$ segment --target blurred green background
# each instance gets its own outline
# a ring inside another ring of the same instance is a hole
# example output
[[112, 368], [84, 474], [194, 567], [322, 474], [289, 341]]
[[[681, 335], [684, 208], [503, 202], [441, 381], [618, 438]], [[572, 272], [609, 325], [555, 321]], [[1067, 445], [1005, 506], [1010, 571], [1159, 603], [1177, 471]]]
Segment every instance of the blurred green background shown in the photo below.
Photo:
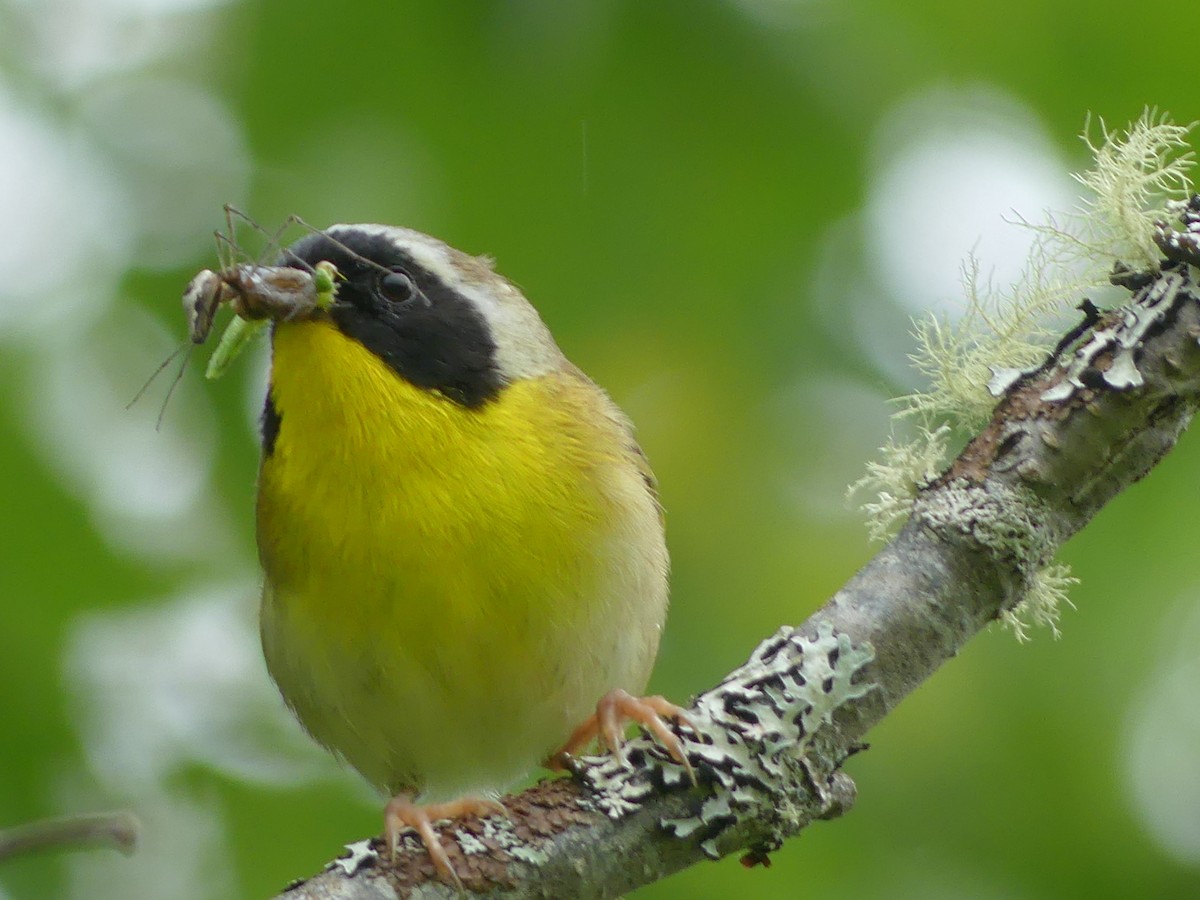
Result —
[[[1186, 122], [1197, 116], [1195, 78], [1187, 78], [1168, 22], [1110, 0], [984, 4], [823, 0], [345, 3], [304, 0], [0, 0], [0, 528], [0, 826], [58, 813], [127, 806], [147, 824], [144, 847], [131, 859], [103, 852], [25, 858], [0, 867], [0, 898], [265, 898], [380, 826], [378, 800], [298, 733], [269, 684], [257, 647], [252, 505], [263, 356], [210, 385], [194, 357], [156, 430], [169, 373], [129, 410], [125, 403], [185, 334], [177, 297], [192, 274], [216, 261], [211, 233], [229, 200], [272, 228], [293, 212], [313, 223], [375, 221], [416, 226], [471, 252], [490, 254], [541, 310], [564, 349], [630, 412], [662, 483], [674, 563], [674, 604], [653, 687], [679, 698], [706, 688], [781, 624], [800, 621], [871, 556], [862, 521], [841, 496], [888, 433], [888, 397], [919, 384], [906, 365], [908, 317], [931, 308], [954, 314], [960, 261], [973, 247], [998, 284], [1014, 274], [1029, 236], [1002, 220], [1074, 203], [1069, 173], [1088, 164], [1077, 135], [1089, 110], [1119, 126], [1154, 104]], [[982, 635], [872, 734], [872, 749], [849, 762], [861, 799], [845, 819], [817, 825], [775, 855], [771, 869], [708, 863], [638, 893], [638, 897], [1056, 898], [1196, 896], [1200, 886], [1200, 567], [1190, 529], [1200, 474], [1200, 444], [1188, 436], [1152, 476], [1112, 504], [1063, 554], [1081, 579], [1058, 642], [1043, 631], [1025, 646], [996, 628]]]

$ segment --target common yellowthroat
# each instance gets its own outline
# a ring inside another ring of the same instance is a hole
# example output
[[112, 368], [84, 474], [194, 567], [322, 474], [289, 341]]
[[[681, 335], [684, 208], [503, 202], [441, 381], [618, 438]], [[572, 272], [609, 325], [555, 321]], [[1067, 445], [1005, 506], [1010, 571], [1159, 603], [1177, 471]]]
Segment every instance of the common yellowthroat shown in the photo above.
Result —
[[[286, 302], [257, 312], [249, 295], [239, 313], [273, 319], [270, 384], [262, 420], [262, 458], [257, 499], [257, 537], [265, 578], [261, 611], [262, 642], [269, 670], [287, 702], [312, 736], [393, 797], [384, 817], [390, 846], [405, 825], [418, 829], [443, 878], [454, 879], [450, 860], [429, 824], [433, 819], [499, 811], [498, 793], [562, 747], [571, 753], [597, 733], [618, 753], [622, 720], [632, 718], [650, 727], [682, 763], [681, 745], [659, 716], [687, 719], [663, 698], [635, 699], [649, 677], [667, 610], [668, 556], [654, 478], [626, 417], [606, 394], [565, 358], [531, 304], [489, 264], [414, 230], [378, 225], [338, 225], [301, 239], [283, 254], [281, 268], [337, 273], [335, 296], [288, 311]], [[236, 278], [207, 272], [207, 296], [237, 295]]]

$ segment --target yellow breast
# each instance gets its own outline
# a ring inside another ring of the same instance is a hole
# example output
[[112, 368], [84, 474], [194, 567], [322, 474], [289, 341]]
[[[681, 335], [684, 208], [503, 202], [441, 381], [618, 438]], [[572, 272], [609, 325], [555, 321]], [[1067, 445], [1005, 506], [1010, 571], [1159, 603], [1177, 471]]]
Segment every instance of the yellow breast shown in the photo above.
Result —
[[262, 624], [268, 667], [306, 728], [376, 784], [391, 791], [424, 790], [428, 796], [498, 788], [519, 776], [562, 741], [603, 692], [617, 686], [638, 692], [649, 674], [666, 605], [666, 557], [657, 507], [632, 458], [628, 434], [601, 391], [571, 371], [507, 385], [499, 398], [472, 410], [410, 384], [327, 321], [279, 323], [273, 341], [272, 397], [281, 420], [274, 448], [261, 464], [257, 535], [266, 576]]

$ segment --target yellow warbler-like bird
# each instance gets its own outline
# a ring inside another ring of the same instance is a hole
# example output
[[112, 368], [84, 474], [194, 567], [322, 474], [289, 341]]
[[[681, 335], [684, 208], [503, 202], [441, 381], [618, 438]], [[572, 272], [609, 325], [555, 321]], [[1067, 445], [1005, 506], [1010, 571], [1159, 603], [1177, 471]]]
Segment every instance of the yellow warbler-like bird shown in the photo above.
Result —
[[[330, 263], [338, 278], [333, 301], [259, 313], [274, 320], [270, 384], [263, 419], [256, 530], [265, 579], [260, 623], [267, 664], [284, 697], [311, 735], [392, 797], [384, 819], [392, 848], [402, 827], [416, 827], [444, 879], [455, 880], [450, 860], [429, 823], [436, 818], [497, 811], [500, 791], [562, 748], [572, 752], [598, 732], [616, 753], [623, 718], [648, 725], [682, 762], [681, 747], [659, 716], [687, 719], [661, 698], [636, 699], [652, 669], [667, 608], [668, 559], [654, 479], [626, 418], [607, 395], [565, 358], [530, 303], [486, 262], [413, 230], [376, 225], [339, 225], [303, 238], [285, 252], [280, 267], [312, 272]], [[208, 273], [212, 299], [235, 280]]]

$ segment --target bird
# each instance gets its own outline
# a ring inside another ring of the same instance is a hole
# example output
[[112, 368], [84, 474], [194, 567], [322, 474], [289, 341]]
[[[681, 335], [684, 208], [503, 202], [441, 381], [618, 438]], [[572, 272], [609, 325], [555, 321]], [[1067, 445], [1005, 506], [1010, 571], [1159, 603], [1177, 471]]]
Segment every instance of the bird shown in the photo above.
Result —
[[[375, 224], [341, 224], [307, 234], [282, 252], [281, 268], [336, 271], [336, 291], [330, 303], [306, 303], [291, 313], [280, 303], [257, 315], [271, 318], [270, 376], [261, 421], [261, 454], [256, 503], [257, 544], [264, 576], [259, 627], [267, 668], [287, 704], [311, 736], [389, 797], [384, 813], [386, 843], [393, 854], [405, 828], [416, 830], [443, 881], [459, 879], [431, 824], [438, 819], [503, 814], [501, 792], [545, 761], [560, 762], [597, 736], [618, 756], [625, 723], [640, 722], [687, 768], [681, 743], [665, 721], [691, 726], [684, 710], [661, 697], [641, 697], [654, 663], [668, 607], [669, 560], [656, 481], [629, 420], [608, 395], [566, 358], [532, 304], [491, 263], [413, 229]], [[241, 314], [253, 315], [254, 297], [245, 297]]]

